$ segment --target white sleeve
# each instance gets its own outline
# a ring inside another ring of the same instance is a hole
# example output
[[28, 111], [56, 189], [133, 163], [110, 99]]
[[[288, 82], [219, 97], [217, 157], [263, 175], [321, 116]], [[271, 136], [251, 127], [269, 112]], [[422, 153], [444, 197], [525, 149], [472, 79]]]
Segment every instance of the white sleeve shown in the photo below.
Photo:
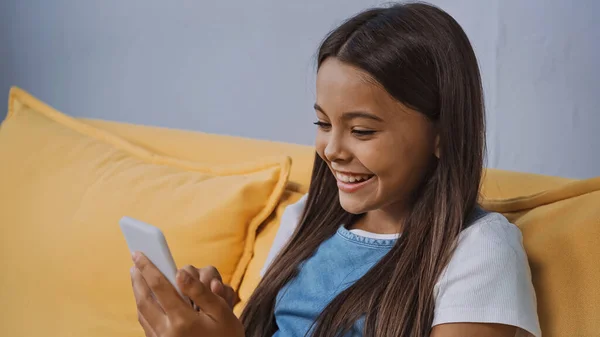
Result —
[[307, 198], [307, 194], [305, 194], [299, 201], [286, 207], [282, 215], [282, 216], [279, 228], [266, 260], [264, 265], [260, 272], [261, 278], [265, 273], [268, 268], [279, 253], [283, 249], [290, 239], [299, 223]]
[[462, 322], [481, 323], [494, 323], [510, 325], [520, 328], [517, 336], [526, 335], [541, 336], [536, 306], [536, 299], [527, 258], [522, 242], [521, 231], [498, 213], [490, 213], [470, 226], [461, 233], [457, 247], [446, 269], [442, 274], [436, 286], [435, 297], [435, 309], [433, 325]]

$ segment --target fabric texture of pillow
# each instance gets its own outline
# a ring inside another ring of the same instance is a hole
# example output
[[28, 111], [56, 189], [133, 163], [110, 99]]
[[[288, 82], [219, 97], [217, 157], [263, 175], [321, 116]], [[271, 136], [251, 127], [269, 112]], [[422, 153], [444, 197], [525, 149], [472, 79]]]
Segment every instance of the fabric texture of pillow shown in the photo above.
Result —
[[282, 220], [282, 216], [287, 206], [296, 203], [304, 194], [287, 190], [282, 197], [276, 210], [267, 221], [266, 220], [256, 238], [253, 257], [249, 264], [239, 288], [238, 293], [240, 300], [233, 309], [235, 313], [240, 316], [249, 299], [259, 283], [262, 277], [260, 272], [264, 265], [279, 227]]
[[600, 276], [600, 181], [600, 177], [590, 179], [570, 182], [556, 188], [529, 195], [505, 199], [485, 199], [482, 204], [487, 209], [503, 213], [513, 223], [521, 229], [532, 274], [532, 280], [536, 291], [538, 312], [542, 332], [544, 336], [596, 336], [600, 330], [599, 316], [600, 310], [600, 289], [597, 284]]
[[97, 129], [60, 113], [19, 89], [13, 89], [10, 94], [8, 116], [0, 127], [0, 298], [0, 326], [6, 336], [143, 336], [138, 322], [129, 277], [131, 262], [126, 244], [117, 222], [125, 214], [162, 228], [177, 264], [214, 265], [222, 272], [224, 281], [237, 288], [252, 257], [257, 229], [276, 208], [285, 188], [290, 169], [290, 159], [284, 156], [238, 165], [213, 166], [157, 155], [105, 131]]

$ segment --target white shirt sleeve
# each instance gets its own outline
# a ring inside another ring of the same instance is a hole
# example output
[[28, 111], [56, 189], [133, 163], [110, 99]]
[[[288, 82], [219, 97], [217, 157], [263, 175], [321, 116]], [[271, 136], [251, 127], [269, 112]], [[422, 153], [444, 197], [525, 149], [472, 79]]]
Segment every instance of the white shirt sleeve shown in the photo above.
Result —
[[494, 323], [510, 325], [520, 328], [517, 336], [541, 336], [536, 306], [536, 299], [527, 258], [522, 242], [522, 236], [519, 229], [498, 213], [490, 213], [475, 222], [461, 233], [457, 247], [448, 265], [438, 281], [435, 291], [435, 309], [433, 326], [446, 323], [470, 322], [475, 323]]
[[282, 216], [279, 228], [266, 260], [264, 265], [260, 272], [261, 278], [265, 274], [267, 270], [279, 253], [285, 246], [291, 238], [301, 218], [307, 198], [307, 194], [305, 194], [299, 201], [286, 207], [282, 215]]

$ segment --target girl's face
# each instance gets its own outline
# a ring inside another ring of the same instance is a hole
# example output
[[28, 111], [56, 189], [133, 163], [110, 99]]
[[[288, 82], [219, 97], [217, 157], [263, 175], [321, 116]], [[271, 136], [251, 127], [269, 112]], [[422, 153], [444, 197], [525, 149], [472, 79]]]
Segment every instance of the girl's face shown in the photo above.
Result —
[[397, 101], [366, 72], [333, 58], [329, 58], [322, 63], [317, 75], [317, 101], [315, 105], [319, 128], [316, 139], [316, 149], [318, 154], [328, 165], [337, 181], [341, 206], [350, 213], [359, 214], [374, 211], [384, 211], [399, 217], [404, 216], [409, 195], [422, 180], [437, 151], [437, 138], [434, 124], [419, 112], [410, 109]]

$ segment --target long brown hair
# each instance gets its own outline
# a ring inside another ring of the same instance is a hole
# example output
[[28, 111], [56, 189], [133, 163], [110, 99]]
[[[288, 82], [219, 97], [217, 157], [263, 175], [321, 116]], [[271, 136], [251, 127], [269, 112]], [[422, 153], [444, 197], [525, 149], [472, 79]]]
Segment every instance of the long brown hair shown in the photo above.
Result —
[[[467, 219], [477, 204], [485, 147], [485, 134], [483, 96], [477, 61], [467, 36], [457, 22], [441, 9], [422, 3], [408, 3], [367, 10], [349, 19], [327, 36], [320, 46], [318, 57], [318, 67], [330, 56], [366, 71], [397, 100], [427, 116], [437, 127], [440, 139], [440, 158], [434, 161], [430, 171], [413, 194], [411, 211], [403, 225], [403, 233], [389, 253], [361, 278], [331, 301], [317, 319], [311, 331], [314, 337], [338, 336], [348, 331], [361, 316], [366, 316], [364, 335], [372, 337], [429, 336], [434, 310], [434, 286], [453, 253], [459, 233], [467, 226]], [[335, 178], [324, 161], [316, 154], [307, 202], [301, 221], [289, 243], [278, 256], [251, 297], [241, 317], [248, 337], [270, 337], [277, 328], [274, 317], [275, 298], [282, 287], [297, 275], [300, 263], [310, 257], [321, 243], [333, 235], [341, 223], [350, 224], [360, 216], [348, 213], [340, 205]]]

